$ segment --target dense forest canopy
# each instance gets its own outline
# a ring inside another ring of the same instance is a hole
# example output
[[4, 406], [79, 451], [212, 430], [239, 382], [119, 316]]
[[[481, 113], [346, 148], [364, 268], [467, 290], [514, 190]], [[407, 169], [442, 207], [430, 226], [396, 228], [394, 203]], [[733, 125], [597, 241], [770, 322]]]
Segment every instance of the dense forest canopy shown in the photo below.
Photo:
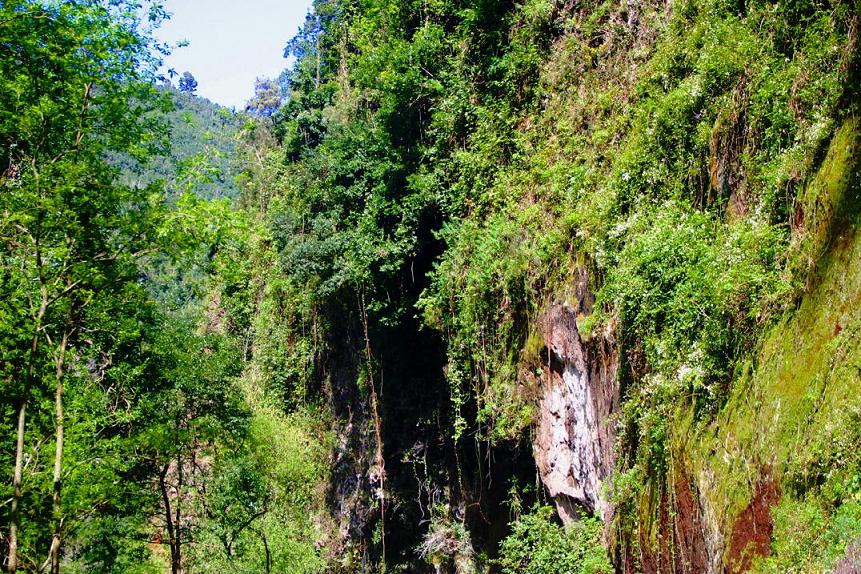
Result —
[[159, 2], [7, 0], [0, 4], [0, 447], [0, 550], [6, 572], [213, 573], [428, 572], [526, 574], [861, 572], [861, 235], [859, 7], [857, 0], [315, 0], [302, 27], [284, 46], [291, 65], [278, 80], [260, 78], [244, 111], [229, 110], [196, 96], [197, 80], [187, 71], [174, 89], [158, 72], [169, 50], [153, 34], [169, 14]]

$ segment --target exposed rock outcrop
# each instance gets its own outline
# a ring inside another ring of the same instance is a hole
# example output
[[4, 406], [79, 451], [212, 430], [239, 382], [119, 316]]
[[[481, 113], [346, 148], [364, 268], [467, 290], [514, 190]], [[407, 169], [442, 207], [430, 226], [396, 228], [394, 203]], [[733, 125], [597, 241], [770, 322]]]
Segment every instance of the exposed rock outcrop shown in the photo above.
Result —
[[844, 555], [837, 563], [832, 571], [832, 574], [856, 574], [861, 571], [861, 538], [848, 546]]
[[766, 468], [757, 484], [753, 495], [748, 505], [739, 515], [734, 522], [726, 559], [725, 574], [739, 574], [748, 571], [754, 558], [770, 554], [772, 533], [774, 528], [771, 507], [777, 503], [780, 497], [780, 489], [778, 484], [770, 475], [770, 471]]
[[601, 483], [610, 473], [614, 465], [615, 417], [619, 410], [618, 355], [612, 331], [602, 333], [587, 341], [582, 338], [577, 327], [578, 317], [590, 314], [594, 298], [589, 290], [587, 272], [579, 270], [576, 280], [576, 304], [554, 303], [547, 309], [544, 320], [543, 338], [546, 349], [545, 361], [540, 378], [537, 425], [533, 448], [541, 479], [556, 504], [561, 519], [566, 523], [575, 520], [582, 510], [599, 513], [605, 521], [612, 515], [612, 510], [602, 494]]
[[[707, 519], [701, 507], [702, 498], [699, 494], [697, 486], [687, 471], [680, 467], [672, 472], [661, 489], [653, 530], [642, 528], [639, 532], [639, 560], [643, 574], [716, 574], [720, 556], [715, 556], [707, 538]], [[630, 565], [625, 572], [635, 571]], [[627, 562], [632, 563], [634, 558], [630, 556]]]

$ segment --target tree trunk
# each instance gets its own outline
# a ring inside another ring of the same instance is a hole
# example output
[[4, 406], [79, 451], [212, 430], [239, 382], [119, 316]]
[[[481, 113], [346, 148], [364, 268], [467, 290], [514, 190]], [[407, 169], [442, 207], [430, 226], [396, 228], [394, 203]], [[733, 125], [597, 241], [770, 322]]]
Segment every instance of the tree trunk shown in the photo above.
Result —
[[41, 303], [35, 321], [28, 365], [18, 411], [15, 464], [13, 474], [13, 496], [11, 504], [11, 519], [7, 565], [7, 573], [14, 574], [18, 569], [18, 533], [20, 529], [20, 502], [22, 495], [21, 487], [23, 472], [26, 413], [26, 407], [29, 397], [30, 388], [34, 374], [35, 365], [42, 320], [46, 312], [48, 304], [47, 291], [43, 285], [41, 291]]
[[265, 551], [265, 574], [270, 574], [272, 562], [271, 558], [271, 554], [267, 538], [264, 531], [261, 528], [260, 533], [263, 543]]
[[184, 484], [183, 461], [181, 454], [177, 455], [177, 481], [176, 500], [174, 506], [175, 515], [174, 520], [175, 537], [176, 551], [175, 556], [176, 562], [173, 567], [175, 574], [182, 574], [182, 558], [181, 556], [182, 532], [181, 522], [182, 518], [181, 513], [183, 489]]
[[69, 334], [68, 326], [64, 331], [56, 358], [56, 380], [55, 403], [56, 429], [56, 444], [53, 483], [53, 514], [54, 528], [49, 557], [51, 565], [51, 574], [60, 574], [60, 566], [61, 531], [63, 526], [61, 497], [62, 485], [62, 463], [64, 443], [64, 421], [63, 398], [64, 376], [65, 358]]
[[171, 574], [181, 574], [181, 570], [180, 566], [181, 562], [177, 526], [174, 522], [167, 485], [166, 478], [170, 465], [168, 462], [163, 468], [160, 474], [159, 479], [160, 487], [163, 501], [169, 545], [171, 554]]
[[21, 485], [23, 470], [23, 455], [27, 396], [29, 393], [25, 390], [21, 398], [18, 410], [18, 417], [16, 451], [16, 456], [13, 477], [13, 496], [11, 504], [11, 521], [8, 552], [7, 570], [10, 574], [14, 574], [17, 569], [17, 548], [18, 532], [20, 524], [20, 514], [19, 505], [21, 497]]

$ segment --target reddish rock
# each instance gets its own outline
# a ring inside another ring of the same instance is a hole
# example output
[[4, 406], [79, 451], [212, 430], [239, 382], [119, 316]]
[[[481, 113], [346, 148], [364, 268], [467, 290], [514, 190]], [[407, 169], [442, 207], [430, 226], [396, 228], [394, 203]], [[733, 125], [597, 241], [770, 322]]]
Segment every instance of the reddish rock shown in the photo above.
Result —
[[725, 560], [725, 574], [739, 574], [747, 571], [755, 557], [766, 556], [770, 553], [772, 535], [774, 526], [770, 508], [779, 501], [780, 495], [779, 486], [771, 476], [769, 471], [765, 471], [757, 483], [753, 496], [749, 504], [739, 515], [734, 522]]
[[704, 531], [704, 521], [695, 488], [684, 469], [676, 469], [672, 492], [673, 496], [669, 498], [667, 487], [661, 494], [657, 519], [658, 539], [656, 548], [652, 546], [642, 530], [640, 535], [641, 561], [643, 574], [699, 574], [709, 572], [710, 558], [708, 554]]

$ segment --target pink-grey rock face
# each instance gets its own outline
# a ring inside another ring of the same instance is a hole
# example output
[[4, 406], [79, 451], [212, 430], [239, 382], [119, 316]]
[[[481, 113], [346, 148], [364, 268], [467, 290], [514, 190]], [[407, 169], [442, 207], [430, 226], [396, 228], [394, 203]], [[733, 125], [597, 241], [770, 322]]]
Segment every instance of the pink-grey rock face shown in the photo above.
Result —
[[845, 554], [841, 560], [834, 567], [832, 574], [858, 574], [861, 570], [861, 539], [858, 539], [847, 547]]
[[547, 351], [540, 381], [539, 410], [534, 448], [535, 457], [542, 480], [555, 502], [563, 522], [570, 523], [584, 510], [598, 513], [606, 522], [613, 512], [602, 494], [602, 481], [608, 477], [614, 465], [615, 420], [619, 407], [619, 388], [617, 380], [618, 355], [612, 333], [597, 334], [589, 341], [583, 341], [577, 329], [577, 314], [591, 312], [591, 299], [583, 281], [578, 287], [580, 297], [576, 308], [562, 303], [553, 304], [545, 315], [544, 338]]

